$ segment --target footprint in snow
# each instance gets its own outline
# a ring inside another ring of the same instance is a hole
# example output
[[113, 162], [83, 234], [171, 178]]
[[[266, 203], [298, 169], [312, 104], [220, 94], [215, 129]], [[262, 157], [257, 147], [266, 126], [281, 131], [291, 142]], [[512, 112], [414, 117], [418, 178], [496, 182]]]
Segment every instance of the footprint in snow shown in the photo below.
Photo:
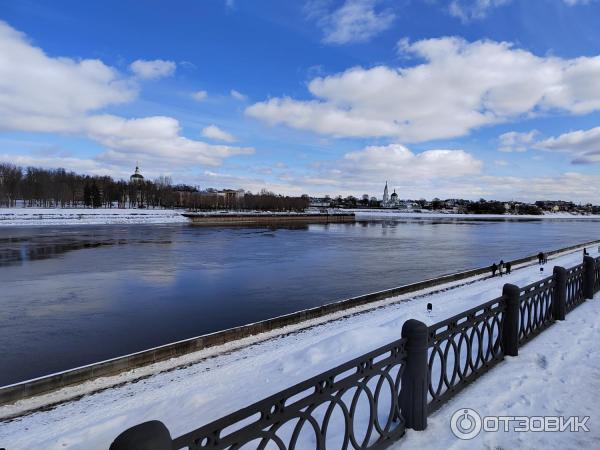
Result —
[[538, 355], [536, 361], [537, 364], [540, 368], [545, 369], [547, 368], [548, 364], [547, 360], [545, 356], [546, 355]]

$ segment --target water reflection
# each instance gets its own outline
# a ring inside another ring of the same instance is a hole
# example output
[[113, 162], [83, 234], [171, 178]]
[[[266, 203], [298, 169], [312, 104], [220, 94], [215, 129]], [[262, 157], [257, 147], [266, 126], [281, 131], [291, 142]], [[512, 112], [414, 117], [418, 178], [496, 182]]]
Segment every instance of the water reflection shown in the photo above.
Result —
[[211, 228], [182, 225], [129, 225], [27, 228], [0, 228], [0, 342], [2, 346], [0, 385], [17, 381], [174, 341], [319, 305], [341, 299], [474, 267], [490, 265], [492, 261], [505, 260], [594, 239], [600, 235], [600, 223], [595, 221], [539, 221], [439, 219], [385, 220], [335, 224]]

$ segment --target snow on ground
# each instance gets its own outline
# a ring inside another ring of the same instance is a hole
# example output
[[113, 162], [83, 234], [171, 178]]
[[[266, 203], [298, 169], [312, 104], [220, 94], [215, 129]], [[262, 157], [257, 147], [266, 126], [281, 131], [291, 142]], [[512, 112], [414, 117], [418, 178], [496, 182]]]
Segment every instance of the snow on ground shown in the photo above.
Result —
[[552, 213], [547, 212], [542, 215], [522, 215], [506, 214], [502, 215], [494, 214], [462, 214], [446, 212], [436, 212], [428, 211], [414, 212], [398, 210], [375, 209], [375, 210], [364, 209], [364, 210], [357, 209], [355, 210], [348, 210], [355, 213], [357, 219], [392, 219], [394, 220], [406, 218], [447, 218], [470, 219], [532, 219], [536, 220], [551, 219], [600, 219], [600, 215], [589, 214], [585, 215], [573, 214], [564, 212]]
[[185, 223], [190, 221], [181, 215], [181, 211], [165, 209], [122, 209], [114, 208], [96, 209], [74, 208], [0, 208], [0, 226], [32, 226], [55, 225], [75, 225], [88, 224], [92, 225], [111, 224], [134, 224], [157, 223]]
[[[0, 227], [7, 226], [81, 225], [86, 224], [94, 225], [111, 224], [186, 223], [190, 220], [181, 215], [186, 210], [158, 209], [133, 209], [103, 208], [97, 209], [75, 208], [0, 208]], [[508, 215], [488, 215], [460, 214], [425, 212], [401, 212], [397, 210], [350, 210], [328, 209], [329, 214], [346, 213], [355, 212], [357, 220], [424, 218], [492, 219], [600, 219], [600, 215], [574, 215], [566, 213], [549, 213], [542, 216]], [[198, 214], [205, 215], [216, 215], [241, 214], [237, 211], [212, 211]], [[247, 215], [284, 214], [290, 213], [255, 212], [243, 212]], [[310, 209], [306, 213], [320, 213], [318, 209]]]
[[[589, 300], [568, 314], [564, 322], [557, 322], [527, 344], [520, 348], [518, 357], [509, 357], [467, 388], [428, 418], [428, 428], [422, 432], [408, 430], [406, 436], [391, 448], [395, 450], [416, 449], [509, 449], [600, 449], [600, 294], [593, 300]], [[481, 432], [473, 440], [460, 440], [452, 434], [450, 427], [451, 418], [454, 412], [466, 408], [474, 409], [481, 417], [498, 416], [539, 416], [590, 417], [587, 423], [590, 432]]]
[[[254, 402], [399, 338], [403, 322], [411, 317], [431, 324], [499, 296], [504, 283], [509, 282], [522, 286], [542, 278], [536, 265], [514, 270], [510, 276], [490, 278], [428, 295], [413, 294], [389, 300], [386, 305], [355, 315], [276, 337], [208, 358], [187, 366], [159, 373], [60, 404], [55, 407], [0, 422], [0, 446], [12, 449], [44, 448], [48, 449], [79, 448], [107, 448], [112, 440], [124, 429], [144, 421], [156, 419], [163, 421], [174, 436], [178, 436]], [[588, 366], [579, 370], [575, 367], [568, 369], [591, 377], [595, 369], [586, 361], [599, 339], [593, 340], [599, 322], [596, 303], [589, 302], [568, 316], [565, 326], [576, 320], [588, 320], [579, 327], [568, 328], [564, 336], [549, 338], [551, 342], [572, 342], [571, 346], [544, 354], [545, 359], [527, 355], [531, 351], [524, 347], [523, 356], [502, 364], [503, 378], [498, 378], [493, 391], [484, 392], [484, 397], [468, 406], [518, 405], [526, 395], [535, 396], [529, 389], [537, 389], [537, 394], [565, 390], [565, 394], [555, 400], [546, 398], [544, 406], [568, 409], [559, 402], [567, 396], [581, 398], [581, 407], [592, 407], [595, 398], [576, 391], [575, 380], [561, 376], [564, 368], [558, 366], [560, 358]], [[444, 408], [431, 418], [430, 441], [435, 442], [437, 433], [447, 437], [447, 420], [444, 415], [452, 408]], [[554, 264], [570, 267], [581, 262], [581, 250], [551, 260], [546, 270], [546, 275]], [[32, 399], [0, 408], [0, 417], [8, 417], [36, 402]], [[529, 349], [542, 346], [545, 339], [556, 331], [550, 329], [528, 345]], [[426, 302], [432, 302], [434, 314], [429, 317], [426, 311]], [[580, 384], [588, 391], [589, 381], [579, 379]], [[410, 431], [407, 440], [419, 439]], [[485, 377], [473, 385], [478, 390], [477, 383], [488, 382]], [[546, 369], [538, 368], [546, 363]], [[584, 328], [596, 327], [591, 331]]]

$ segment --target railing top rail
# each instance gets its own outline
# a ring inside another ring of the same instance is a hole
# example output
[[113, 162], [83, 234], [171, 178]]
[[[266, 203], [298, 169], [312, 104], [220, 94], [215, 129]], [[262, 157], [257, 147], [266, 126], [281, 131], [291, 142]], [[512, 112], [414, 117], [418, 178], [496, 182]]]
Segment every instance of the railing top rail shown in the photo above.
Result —
[[553, 275], [550, 276], [543, 279], [532, 283], [521, 288], [520, 287], [520, 292], [523, 293], [529, 293], [530, 291], [534, 291], [542, 287], [554, 285], [555, 281]]
[[[499, 297], [479, 305], [449, 318], [436, 323], [428, 327], [430, 337], [437, 337], [437, 331], [442, 328], [457, 322], [464, 318], [468, 318], [469, 316], [473, 316], [477, 317], [476, 313], [481, 311], [484, 312], [487, 310], [497, 309], [499, 308], [504, 309], [504, 296]], [[497, 308], [493, 308], [494, 304], [499, 306]]]
[[[402, 338], [356, 358], [276, 393], [187, 433], [174, 439], [174, 448], [179, 448], [178, 445], [183, 445], [199, 435], [211, 430], [223, 429], [236, 423], [241, 422], [259, 413], [268, 417], [274, 406], [278, 408], [294, 405], [297, 401], [289, 405], [284, 404], [287, 400], [314, 388], [316, 393], [325, 388], [340, 388], [339, 384], [349, 379], [364, 376], [363, 374], [371, 369], [377, 369], [398, 360], [394, 356], [394, 349], [398, 349], [402, 355], [405, 351], [406, 338]], [[336, 376], [343, 374], [353, 369], [358, 369], [354, 374], [350, 374], [339, 380], [335, 380]], [[374, 359], [391, 351], [391, 356], [374, 361]]]
[[577, 265], [566, 269], [569, 276], [576, 274], [584, 270], [584, 264], [582, 263]]

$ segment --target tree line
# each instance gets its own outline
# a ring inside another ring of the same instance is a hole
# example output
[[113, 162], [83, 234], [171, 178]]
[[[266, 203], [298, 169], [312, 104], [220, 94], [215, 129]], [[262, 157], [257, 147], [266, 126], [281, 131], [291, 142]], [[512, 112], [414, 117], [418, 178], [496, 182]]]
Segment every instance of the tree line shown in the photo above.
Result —
[[196, 187], [183, 184], [174, 185], [169, 177], [161, 176], [154, 180], [130, 181], [116, 180], [109, 176], [94, 176], [78, 174], [61, 168], [49, 169], [30, 167], [23, 168], [9, 163], [0, 163], [0, 206], [15, 207], [20, 202], [26, 207], [58, 207], [119, 208], [184, 208], [196, 210], [232, 209], [245, 210], [302, 211], [310, 205], [308, 196], [297, 197], [281, 196], [264, 190], [257, 194], [240, 191], [219, 191], [215, 189], [200, 190]]

